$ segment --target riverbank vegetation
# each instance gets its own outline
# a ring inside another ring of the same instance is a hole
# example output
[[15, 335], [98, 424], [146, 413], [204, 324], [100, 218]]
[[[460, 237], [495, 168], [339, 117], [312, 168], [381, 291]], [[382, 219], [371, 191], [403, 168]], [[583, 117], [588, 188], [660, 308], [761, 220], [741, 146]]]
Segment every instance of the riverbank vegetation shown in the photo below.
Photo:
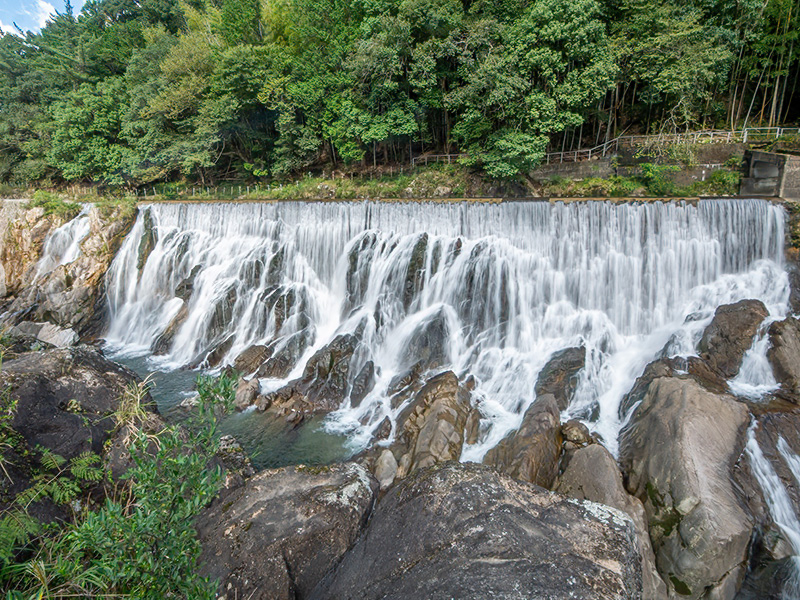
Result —
[[[112, 475], [112, 467], [98, 455], [87, 451], [68, 461], [44, 447], [28, 448], [12, 425], [17, 405], [6, 390], [0, 394], [0, 477], [4, 477], [0, 516], [0, 589], [8, 600], [33, 598], [128, 597], [156, 599], [169, 598], [213, 598], [217, 584], [197, 574], [196, 563], [200, 551], [193, 520], [220, 490], [221, 472], [213, 463], [219, 444], [216, 435], [216, 418], [230, 408], [233, 393], [223, 379], [198, 381], [198, 409], [186, 428], [168, 424], [155, 433], [142, 426], [147, 418], [147, 383], [130, 383], [112, 418], [125, 448], [122, 457], [127, 467], [120, 476]], [[16, 489], [7, 469], [30, 469], [30, 486], [9, 496], [6, 491]]]
[[463, 153], [460, 161], [492, 178], [509, 178], [539, 165], [545, 152], [601, 143], [623, 133], [769, 125], [798, 119], [795, 85], [798, 79], [797, 0], [751, 0], [734, 4], [718, 0], [677, 5], [663, 0], [511, 0], [499, 3], [470, 0], [95, 0], [75, 15], [69, 4], [38, 33], [7, 32], [0, 40], [0, 182], [53, 184], [88, 182], [131, 187], [181, 180], [208, 185], [231, 180], [270, 181], [307, 173], [406, 164], [424, 153]]

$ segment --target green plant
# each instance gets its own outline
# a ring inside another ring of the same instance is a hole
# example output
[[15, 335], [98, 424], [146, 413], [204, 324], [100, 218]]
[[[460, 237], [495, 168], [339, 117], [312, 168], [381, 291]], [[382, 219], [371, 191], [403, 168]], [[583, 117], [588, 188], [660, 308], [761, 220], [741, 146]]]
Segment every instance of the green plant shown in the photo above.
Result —
[[640, 165], [642, 173], [641, 177], [650, 195], [658, 197], [674, 195], [676, 188], [674, 181], [668, 177], [669, 174], [680, 170], [680, 167], [673, 165], [662, 165], [651, 163], [644, 163]]
[[54, 215], [66, 221], [72, 219], [79, 213], [81, 208], [79, 204], [66, 201], [56, 194], [42, 190], [38, 190], [33, 194], [33, 198], [28, 203], [27, 208], [43, 207], [46, 215]]

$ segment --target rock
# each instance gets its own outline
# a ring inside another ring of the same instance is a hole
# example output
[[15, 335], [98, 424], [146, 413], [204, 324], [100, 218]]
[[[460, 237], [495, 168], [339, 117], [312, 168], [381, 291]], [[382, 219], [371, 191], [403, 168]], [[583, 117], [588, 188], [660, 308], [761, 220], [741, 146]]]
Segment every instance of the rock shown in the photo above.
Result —
[[318, 410], [326, 412], [337, 409], [346, 396], [348, 389], [348, 381], [352, 356], [358, 344], [357, 338], [351, 334], [342, 334], [336, 336], [331, 342], [316, 352], [306, 363], [300, 385], [304, 395]]
[[28, 321], [24, 321], [13, 327], [19, 334], [31, 336], [36, 338], [40, 341], [58, 348], [64, 348], [74, 346], [78, 341], [78, 335], [71, 329], [65, 329], [51, 323], [36, 323]]
[[732, 481], [732, 470], [745, 445], [743, 435], [749, 422], [747, 407], [729, 396], [710, 393], [692, 379], [658, 377], [653, 380], [631, 420], [620, 434], [620, 464], [626, 477], [628, 491], [643, 500], [657, 565], [671, 596], [677, 594], [693, 599], [709, 597], [732, 598], [729, 593], [731, 577], [742, 581], [754, 519], [743, 508], [744, 502]]
[[425, 260], [428, 242], [428, 233], [423, 233], [418, 239], [411, 252], [404, 281], [403, 296], [403, 307], [408, 310], [413, 300], [419, 292], [421, 288], [424, 276]]
[[248, 348], [238, 355], [233, 364], [234, 369], [240, 373], [247, 375], [254, 373], [271, 355], [272, 350], [266, 346], [262, 345], [253, 345]]
[[464, 432], [467, 416], [470, 410], [469, 393], [460, 385], [457, 377], [451, 370], [431, 378], [416, 395], [412, 401], [397, 417], [398, 429], [397, 439], [393, 449], [399, 458], [397, 477], [402, 478], [415, 470], [427, 467], [439, 462], [456, 460], [460, 457], [464, 439]]
[[137, 254], [137, 270], [141, 273], [158, 240], [158, 233], [155, 226], [150, 209], [148, 208], [142, 213], [143, 233], [139, 243]]
[[768, 311], [762, 302], [757, 300], [743, 300], [736, 303], [718, 307], [712, 321], [706, 328], [698, 345], [698, 353], [704, 359], [726, 379], [733, 378], [738, 372], [745, 352], [749, 349], [761, 323], [768, 315]]
[[[104, 358], [97, 352], [84, 347], [27, 352], [11, 360], [4, 360], [0, 374], [0, 388], [4, 390], [2, 403], [17, 403], [10, 424], [22, 441], [7, 449], [1, 449], [11, 479], [0, 478], [0, 498], [11, 498], [28, 487], [33, 476], [39, 470], [37, 446], [41, 446], [68, 460], [86, 452], [92, 452], [103, 457], [115, 476], [125, 471], [129, 457], [125, 443], [134, 426], [150, 433], [163, 429], [164, 424], [157, 415], [149, 394], [143, 395], [143, 419], [135, 415], [121, 422], [121, 415], [132, 415], [131, 409], [127, 408], [121, 413], [117, 412], [128, 397], [126, 389], [141, 382], [133, 372]], [[5, 450], [14, 454], [10, 458]]]
[[796, 402], [800, 402], [800, 321], [791, 316], [784, 320], [772, 323], [769, 329], [770, 347], [767, 353], [775, 378], [781, 385], [781, 392]]
[[161, 333], [153, 344], [152, 348], [154, 354], [159, 355], [167, 354], [171, 348], [173, 340], [178, 331], [187, 319], [189, 315], [188, 307], [185, 302], [180, 308], [175, 316], [170, 322], [165, 330]]
[[653, 380], [660, 377], [673, 377], [681, 379], [691, 378], [705, 389], [714, 393], [728, 393], [728, 383], [700, 357], [675, 357], [673, 358], [662, 358], [648, 364], [643, 373], [635, 382], [633, 387], [620, 402], [619, 417], [624, 420], [628, 413], [637, 403], [642, 401]]
[[260, 389], [258, 380], [255, 378], [248, 380], [241, 378], [240, 377], [235, 395], [235, 406], [237, 410], [244, 410], [254, 404], [259, 394]]
[[578, 447], [583, 447], [593, 443], [595, 441], [588, 429], [584, 424], [576, 420], [569, 420], [561, 426], [561, 432], [563, 440], [572, 444]]
[[94, 206], [88, 211], [89, 233], [81, 243], [81, 252], [73, 262], [60, 266], [34, 280], [36, 273], [36, 262], [39, 258], [46, 236], [62, 223], [51, 216], [45, 216], [41, 208], [26, 210], [25, 217], [14, 222], [7, 232], [14, 244], [6, 244], [3, 250], [2, 260], [7, 276], [11, 278], [8, 291], [18, 294], [7, 311], [16, 320], [26, 319], [38, 322], [49, 322], [62, 328], [71, 328], [84, 339], [102, 335], [106, 306], [103, 284], [107, 270], [133, 222], [133, 215], [127, 214], [122, 206], [109, 211]]
[[584, 346], [565, 349], [554, 353], [539, 374], [535, 388], [536, 395], [553, 394], [560, 411], [566, 410], [577, 384], [577, 375], [584, 366], [586, 351]]
[[363, 400], [372, 389], [375, 383], [375, 366], [372, 360], [366, 362], [353, 381], [349, 395], [352, 408], [358, 407]]
[[580, 449], [574, 452], [564, 473], [560, 476], [556, 491], [570, 497], [588, 500], [613, 507], [627, 514], [633, 521], [636, 530], [638, 551], [642, 559], [643, 597], [652, 600], [667, 599], [667, 588], [656, 569], [655, 558], [651, 545], [645, 511], [641, 501], [629, 495], [624, 488], [621, 473], [616, 462], [609, 452], [601, 444], [594, 444]]
[[186, 305], [188, 303], [194, 290], [194, 284], [197, 276], [201, 269], [201, 265], [195, 265], [189, 275], [189, 276], [182, 280], [176, 287], [175, 292], [175, 297], [182, 299]]
[[403, 365], [411, 365], [418, 364], [422, 370], [428, 370], [440, 367], [450, 362], [449, 350], [450, 326], [445, 309], [439, 309], [417, 327], [406, 343], [402, 361]]
[[216, 456], [224, 469], [226, 478], [225, 483], [225, 488], [230, 488], [237, 487], [243, 484], [245, 479], [252, 477], [256, 473], [251, 460], [237, 440], [232, 435], [222, 435], [219, 440], [219, 447]]
[[546, 488], [551, 488], [557, 474], [562, 442], [559, 411], [555, 398], [551, 393], [537, 398], [526, 411], [519, 429], [510, 433], [496, 446], [489, 451], [484, 459], [484, 464], [491, 465], [503, 472], [523, 481], [531, 482]]
[[243, 486], [225, 491], [197, 518], [197, 528], [202, 550], [199, 561], [201, 574], [220, 581], [219, 592], [229, 598], [248, 598], [254, 600], [276, 600], [306, 598], [321, 579], [340, 559], [355, 541], [372, 508], [379, 485], [362, 466], [351, 463], [326, 467], [293, 467], [264, 471], [249, 479]]
[[265, 363], [258, 369], [257, 376], [261, 378], [275, 378], [282, 379], [287, 377], [310, 343], [313, 338], [313, 333], [308, 330], [303, 330], [286, 338], [282, 338], [269, 346], [271, 354]]
[[394, 481], [398, 470], [398, 464], [392, 452], [388, 449], [384, 449], [381, 453], [376, 462], [374, 468], [374, 473], [382, 491], [388, 489]]
[[236, 335], [232, 334], [213, 345], [210, 351], [207, 352], [200, 364], [208, 368], [213, 368], [219, 366], [225, 358], [232, 347]]
[[542, 598], [632, 599], [641, 597], [641, 575], [633, 526], [629, 518], [615, 509], [567, 498], [515, 480], [484, 466], [451, 462], [418, 471], [392, 487], [376, 507], [368, 528], [339, 564], [310, 595], [311, 599], [347, 598], [365, 600], [435, 599]]

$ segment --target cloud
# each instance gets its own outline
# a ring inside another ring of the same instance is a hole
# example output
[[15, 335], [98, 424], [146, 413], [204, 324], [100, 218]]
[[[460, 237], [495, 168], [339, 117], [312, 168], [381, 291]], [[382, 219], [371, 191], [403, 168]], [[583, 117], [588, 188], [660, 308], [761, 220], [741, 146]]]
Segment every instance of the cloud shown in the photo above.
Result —
[[35, 0], [35, 10], [32, 14], [39, 28], [44, 27], [52, 15], [54, 15], [56, 11], [55, 6], [44, 0]]
[[5, 22], [0, 21], [0, 30], [2, 30], [3, 34], [7, 34], [11, 33], [12, 34], [16, 33], [16, 29], [13, 25], [4, 23]]

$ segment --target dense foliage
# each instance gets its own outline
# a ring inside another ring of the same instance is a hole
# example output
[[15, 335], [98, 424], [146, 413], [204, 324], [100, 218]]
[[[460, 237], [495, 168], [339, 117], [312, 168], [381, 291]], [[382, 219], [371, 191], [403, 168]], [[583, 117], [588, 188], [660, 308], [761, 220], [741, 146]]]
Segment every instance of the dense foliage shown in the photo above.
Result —
[[796, 86], [798, 79], [798, 0], [569, 0], [89, 0], [77, 16], [68, 5], [38, 33], [4, 35], [0, 40], [0, 182], [98, 182], [133, 185], [181, 179], [203, 182], [248, 178], [275, 178], [317, 169], [404, 163], [423, 152], [464, 152], [467, 162], [496, 177], [510, 176], [535, 166], [547, 150], [593, 145], [621, 133], [783, 123], [797, 118]]
[[[233, 405], [233, 378], [225, 376], [215, 379], [205, 377], [198, 379], [199, 411], [187, 428], [168, 426], [161, 431], [149, 432], [140, 426], [145, 420], [146, 384], [132, 385], [126, 392], [113, 416], [118, 434], [122, 435], [130, 456], [130, 466], [122, 477], [114, 479], [99, 456], [87, 452], [68, 461], [45, 448], [37, 448], [34, 462], [41, 465], [33, 476], [29, 487], [17, 494], [0, 513], [0, 589], [8, 600], [33, 598], [126, 597], [159, 600], [166, 598], [213, 599], [217, 584], [197, 574], [196, 561], [201, 551], [194, 527], [194, 518], [217, 493], [221, 478], [220, 469], [211, 463], [219, 446], [215, 434], [216, 419]], [[20, 459], [13, 451], [20, 435], [10, 426], [17, 405], [5, 391], [0, 397], [0, 477], [7, 476], [5, 462]], [[70, 522], [40, 521], [32, 510], [39, 502], [70, 506], [73, 517]]]

